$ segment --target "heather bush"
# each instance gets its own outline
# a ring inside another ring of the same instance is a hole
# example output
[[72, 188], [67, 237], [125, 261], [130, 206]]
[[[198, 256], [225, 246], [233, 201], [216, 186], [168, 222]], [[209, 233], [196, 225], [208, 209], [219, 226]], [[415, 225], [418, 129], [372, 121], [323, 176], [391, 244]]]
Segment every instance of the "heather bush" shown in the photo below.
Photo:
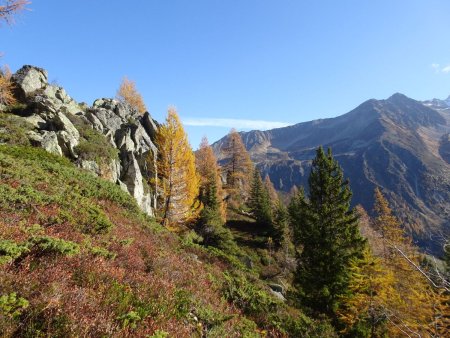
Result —
[[2, 315], [14, 319], [20, 316], [23, 311], [29, 306], [29, 302], [25, 299], [21, 297], [18, 297], [16, 293], [12, 292], [13, 293], [2, 295], [0, 297], [0, 315]]

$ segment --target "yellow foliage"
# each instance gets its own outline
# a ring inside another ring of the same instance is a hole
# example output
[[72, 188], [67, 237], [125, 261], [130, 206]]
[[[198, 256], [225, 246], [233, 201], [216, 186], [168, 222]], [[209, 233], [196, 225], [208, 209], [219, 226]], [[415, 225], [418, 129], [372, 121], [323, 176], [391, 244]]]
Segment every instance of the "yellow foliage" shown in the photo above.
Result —
[[250, 184], [253, 172], [253, 164], [239, 134], [236, 130], [232, 129], [228, 135], [227, 142], [225, 146], [222, 150], [228, 159], [223, 168], [226, 173], [226, 190], [231, 196], [231, 198], [237, 201], [248, 198], [250, 189]]
[[268, 192], [272, 208], [274, 209], [279, 200], [279, 197], [277, 192], [275, 189], [273, 184], [270, 179], [269, 175], [266, 175], [264, 180], [264, 184]]
[[199, 188], [199, 179], [195, 167], [195, 157], [187, 139], [187, 136], [180, 121], [175, 109], [170, 108], [166, 119], [166, 123], [161, 126], [158, 131], [156, 137], [156, 142], [159, 152], [157, 160], [158, 176], [159, 202], [158, 208], [164, 224], [174, 224], [185, 221], [193, 215], [196, 205]]
[[376, 247], [376, 253], [378, 257], [374, 257], [369, 250], [365, 251], [363, 257], [352, 262], [349, 290], [349, 294], [341, 298], [341, 305], [338, 315], [345, 328], [341, 333], [350, 333], [354, 329], [360, 330], [364, 328], [363, 335], [374, 337], [379, 337], [387, 335], [392, 337], [413, 336], [427, 337], [432, 336], [445, 336], [450, 326], [449, 294], [445, 289], [436, 287], [424, 274], [424, 270], [420, 268], [421, 258], [411, 241], [405, 234], [398, 219], [393, 215], [387, 201], [378, 189], [375, 192], [375, 199], [373, 229], [364, 229], [365, 234], [372, 237], [370, 243]]
[[130, 80], [126, 77], [124, 77], [120, 86], [117, 92], [116, 96], [120, 101], [128, 103], [131, 107], [135, 109], [139, 112], [142, 113], [146, 112], [146, 107], [142, 97], [140, 93], [136, 90], [135, 82]]
[[410, 238], [406, 236], [399, 221], [392, 213], [387, 201], [378, 189], [375, 190], [375, 212], [374, 227], [381, 235], [383, 246], [383, 250], [381, 258], [384, 269], [393, 274], [394, 280], [391, 286], [395, 291], [386, 301], [386, 311], [388, 322], [389, 333], [393, 336], [401, 336], [406, 332], [415, 334], [426, 335], [433, 330], [432, 325], [434, 313], [435, 292], [429, 282], [425, 277], [418, 269], [420, 265], [420, 256], [415, 248], [412, 244]]
[[393, 287], [394, 281], [394, 277], [391, 271], [385, 269], [381, 264], [381, 260], [373, 256], [368, 248], [365, 248], [362, 259], [356, 259], [351, 262], [351, 274], [349, 288], [349, 293], [341, 298], [342, 305], [338, 311], [338, 317], [345, 327], [342, 333], [348, 333], [357, 324], [362, 321], [371, 333], [372, 337], [383, 336], [386, 328], [386, 304], [394, 298], [399, 298]]
[[200, 181], [200, 196], [207, 189], [211, 182], [215, 183], [217, 189], [216, 194], [217, 200], [219, 203], [219, 208], [222, 220], [225, 222], [226, 207], [225, 205], [222, 187], [222, 181], [220, 175], [220, 169], [217, 163], [217, 160], [211, 147], [208, 142], [207, 138], [205, 136], [202, 140], [198, 150], [195, 155], [196, 159], [196, 165], [197, 171], [199, 175]]
[[10, 70], [8, 66], [4, 66], [3, 69], [0, 69], [0, 105], [3, 105], [8, 106], [13, 104], [17, 102], [16, 101], [13, 95], [13, 90], [14, 86], [12, 82], [11, 81], [11, 77], [12, 75]]

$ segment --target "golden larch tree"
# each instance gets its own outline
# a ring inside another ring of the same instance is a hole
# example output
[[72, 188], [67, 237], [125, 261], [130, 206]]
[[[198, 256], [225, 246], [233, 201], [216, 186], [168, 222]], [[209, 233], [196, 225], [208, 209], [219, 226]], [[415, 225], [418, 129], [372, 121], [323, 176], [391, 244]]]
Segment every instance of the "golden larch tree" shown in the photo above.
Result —
[[233, 128], [228, 135], [225, 145], [222, 150], [227, 160], [223, 166], [223, 170], [226, 175], [226, 190], [231, 195], [231, 199], [237, 201], [246, 200], [249, 195], [253, 171], [253, 164], [240, 136], [238, 132]]
[[375, 198], [373, 227], [380, 234], [383, 245], [381, 260], [383, 267], [393, 274], [392, 288], [396, 292], [388, 298], [385, 308], [388, 330], [391, 336], [414, 335], [426, 336], [435, 330], [432, 326], [434, 315], [435, 293], [429, 281], [420, 269], [421, 257], [409, 238], [405, 233], [399, 221], [393, 214], [386, 200], [379, 189], [375, 189]]
[[396, 302], [400, 301], [399, 296], [394, 289], [394, 276], [392, 272], [382, 266], [381, 259], [373, 256], [367, 245], [362, 256], [352, 260], [350, 270], [349, 293], [342, 296], [341, 300], [342, 304], [338, 311], [338, 317], [344, 327], [341, 332], [349, 336], [366, 337], [382, 337], [386, 335], [388, 326], [386, 312], [386, 307], [389, 302], [392, 302], [394, 297]]
[[4, 69], [0, 69], [0, 106], [8, 106], [14, 104], [16, 101], [14, 97], [13, 92], [14, 86], [11, 80], [11, 76], [12, 76], [11, 72], [7, 65], [2, 68]]
[[202, 196], [205, 196], [209, 190], [211, 185], [215, 183], [216, 191], [216, 197], [219, 204], [219, 210], [221, 215], [222, 221], [225, 221], [225, 204], [223, 200], [222, 180], [220, 174], [220, 168], [217, 163], [217, 160], [212, 148], [209, 144], [207, 138], [203, 137], [199, 147], [195, 154], [196, 160], [196, 166], [200, 181], [200, 187], [199, 191], [200, 200], [202, 200]]
[[279, 197], [277, 192], [268, 174], [265, 176], [264, 183], [265, 187], [267, 190], [269, 197], [271, 203], [272, 209], [276, 209], [275, 208], [279, 200]]
[[185, 221], [193, 214], [193, 210], [198, 196], [199, 188], [199, 181], [195, 166], [195, 156], [190, 146], [185, 132], [175, 109], [170, 107], [165, 124], [161, 125], [156, 135], [156, 143], [159, 151], [157, 160], [159, 196], [158, 210], [165, 225], [174, 224]]
[[130, 80], [126, 77], [124, 77], [117, 92], [116, 97], [120, 101], [128, 103], [132, 108], [137, 110], [140, 114], [146, 112], [146, 107], [143, 99], [141, 95], [136, 88], [135, 82]]

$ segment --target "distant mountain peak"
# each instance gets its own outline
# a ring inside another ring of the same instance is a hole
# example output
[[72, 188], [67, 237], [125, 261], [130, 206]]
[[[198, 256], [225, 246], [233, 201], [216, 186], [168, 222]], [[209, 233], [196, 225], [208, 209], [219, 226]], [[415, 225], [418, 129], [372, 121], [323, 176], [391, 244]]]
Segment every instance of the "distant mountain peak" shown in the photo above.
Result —
[[416, 101], [403, 94], [397, 92], [389, 97], [389, 98], [385, 101], [394, 103], [397, 102], [414, 101]]

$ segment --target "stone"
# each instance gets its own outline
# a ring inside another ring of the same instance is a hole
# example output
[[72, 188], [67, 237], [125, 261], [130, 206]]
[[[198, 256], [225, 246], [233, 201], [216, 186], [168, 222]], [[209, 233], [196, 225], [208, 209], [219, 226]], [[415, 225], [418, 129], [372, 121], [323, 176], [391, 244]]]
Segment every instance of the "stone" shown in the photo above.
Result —
[[93, 173], [98, 176], [100, 175], [100, 169], [98, 165], [95, 161], [91, 160], [86, 160], [80, 159], [82, 160], [77, 161], [77, 165], [81, 168], [89, 171]]
[[41, 146], [43, 148], [47, 151], [54, 154], [61, 156], [63, 155], [63, 153], [61, 147], [59, 146], [57, 134], [53, 131], [42, 131], [41, 133], [42, 137]]
[[142, 155], [146, 153], [150, 150], [151, 150], [155, 151], [156, 149], [150, 137], [147, 133], [143, 126], [141, 124], [137, 124], [132, 126], [131, 131], [131, 135], [135, 145], [135, 150], [134, 150], [138, 155]]
[[286, 299], [282, 293], [275, 291], [271, 289], [270, 288], [271, 295], [272, 293], [275, 297], [283, 302], [287, 301], [286, 300]]
[[25, 101], [28, 96], [29, 96], [38, 90], [43, 88], [47, 85], [48, 77], [47, 71], [43, 69], [29, 65], [25, 65], [20, 69], [12, 76], [12, 80], [16, 85], [16, 94], [21, 101]]
[[113, 182], [117, 182], [118, 181], [120, 177], [121, 169], [120, 162], [117, 160], [112, 160], [110, 164], [109, 165], [110, 174], [111, 178], [109, 179]]
[[34, 126], [35, 128], [40, 129], [44, 129], [47, 124], [47, 121], [43, 119], [40, 115], [35, 115], [37, 114], [29, 116], [24, 117], [24, 120]]
[[278, 292], [284, 294], [284, 287], [282, 285], [275, 283], [268, 283], [268, 285], [273, 291]]
[[125, 126], [125, 127], [119, 130], [116, 134], [116, 142], [117, 148], [119, 148], [123, 153], [123, 151], [128, 152], [134, 152], [135, 150], [135, 144], [131, 135], [131, 130], [129, 127]]
[[97, 117], [97, 116], [92, 113], [92, 112], [88, 110], [85, 116], [88, 121], [93, 127], [94, 129], [103, 133], [104, 127], [103, 129], [103, 125]]
[[150, 137], [153, 141], [155, 139], [156, 133], [158, 129], [158, 127], [154, 120], [153, 120], [148, 112], [145, 112], [141, 119], [141, 122], [146, 132]]
[[131, 195], [135, 198], [138, 204], [144, 212], [150, 215], [153, 215], [153, 212], [151, 203], [152, 199], [149, 193], [145, 192], [143, 181], [143, 177], [139, 166], [134, 154], [131, 152], [127, 154], [130, 158], [128, 160], [128, 165], [124, 169], [121, 176], [121, 181], [123, 181], [127, 187], [127, 189]]
[[[41, 146], [43, 140], [43, 136], [40, 134], [34, 131], [27, 131], [26, 134], [28, 138], [32, 145], [37, 146]], [[1, 129], [0, 131], [1, 133]]]
[[69, 119], [62, 113], [58, 112], [53, 121], [60, 131], [57, 132], [58, 138], [60, 145], [63, 150], [64, 154], [69, 157], [76, 158], [78, 157], [76, 153], [74, 148], [79, 144], [80, 135], [78, 131]]

